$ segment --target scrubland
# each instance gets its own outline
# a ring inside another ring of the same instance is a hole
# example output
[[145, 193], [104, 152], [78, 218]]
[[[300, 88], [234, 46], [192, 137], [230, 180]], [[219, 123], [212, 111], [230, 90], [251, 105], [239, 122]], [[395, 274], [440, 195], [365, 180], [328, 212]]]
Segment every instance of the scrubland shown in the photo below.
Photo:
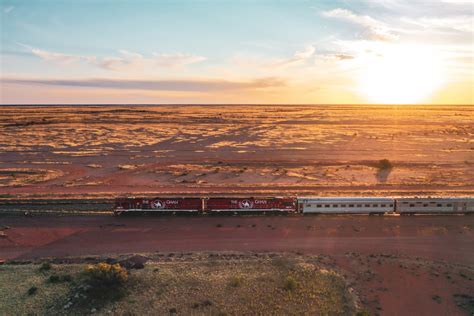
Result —
[[[353, 291], [349, 289], [343, 277], [336, 272], [319, 266], [317, 260], [278, 257], [272, 258], [254, 258], [247, 256], [224, 260], [219, 256], [210, 255], [203, 258], [188, 256], [186, 261], [147, 262], [142, 269], [134, 269], [127, 272], [124, 268], [103, 264], [92, 266], [84, 263], [64, 264], [44, 264], [8, 265], [0, 266], [0, 312], [6, 314], [28, 314], [47, 315], [56, 314], [141, 315], [171, 314], [190, 315], [253, 315], [257, 314], [314, 315], [346, 315], [355, 314], [357, 297]], [[105, 279], [94, 274], [94, 283], [90, 283], [91, 269], [98, 269], [109, 273]], [[93, 292], [95, 287], [100, 287], [100, 291]], [[116, 273], [110, 273], [112, 268]]]

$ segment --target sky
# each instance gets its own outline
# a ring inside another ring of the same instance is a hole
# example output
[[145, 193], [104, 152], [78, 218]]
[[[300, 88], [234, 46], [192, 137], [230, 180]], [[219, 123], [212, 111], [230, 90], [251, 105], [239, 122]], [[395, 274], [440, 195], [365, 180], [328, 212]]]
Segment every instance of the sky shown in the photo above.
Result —
[[179, 104], [234, 103], [269, 104], [358, 104], [373, 103], [474, 104], [474, 0], [431, 0], [237, 1], [150, 1], [139, 0], [23, 1], [0, 0], [0, 104], [6, 104], [175, 103]]

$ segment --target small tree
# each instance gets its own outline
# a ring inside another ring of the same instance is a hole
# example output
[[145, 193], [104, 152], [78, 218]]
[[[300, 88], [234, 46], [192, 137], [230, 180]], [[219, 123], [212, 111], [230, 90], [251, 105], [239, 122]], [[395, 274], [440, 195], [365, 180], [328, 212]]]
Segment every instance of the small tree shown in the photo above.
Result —
[[383, 160], [379, 160], [378, 164], [378, 168], [381, 170], [388, 170], [393, 168], [393, 166], [391, 162], [387, 159], [381, 159]]

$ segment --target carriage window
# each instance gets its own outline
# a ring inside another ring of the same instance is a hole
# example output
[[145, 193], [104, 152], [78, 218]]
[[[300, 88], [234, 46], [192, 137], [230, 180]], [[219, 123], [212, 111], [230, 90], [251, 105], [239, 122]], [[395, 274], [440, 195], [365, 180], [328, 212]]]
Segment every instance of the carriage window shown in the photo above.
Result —
[[423, 204], [424, 207], [428, 207], [428, 204], [426, 203]]
[[349, 207], [354, 207], [354, 204], [349, 204]]
[[373, 207], [378, 207], [378, 204], [373, 204]]
[[381, 207], [385, 207], [386, 205], [385, 204], [381, 204]]
[[311, 207], [311, 204], [307, 204], [304, 206], [308, 207]]
[[447, 207], [452, 207], [452, 204], [447, 204]]
[[338, 204], [333, 204], [333, 207], [336, 208], [338, 207]]
[[389, 207], [393, 207], [394, 205], [393, 204], [389, 204]]
[[357, 207], [363, 207], [363, 204], [357, 204]]
[[437, 207], [442, 207], [442, 204], [437, 204]]
[[365, 204], [365, 207], [370, 207], [370, 204]]
[[330, 206], [331, 205], [328, 204], [324, 205], [324, 207], [329, 208]]
[[408, 206], [413, 207], [415, 206], [415, 204], [411, 204]]
[[346, 207], [346, 204], [341, 204], [341, 207]]
[[323, 206], [321, 204], [317, 204], [316, 206], [317, 208], [321, 208]]

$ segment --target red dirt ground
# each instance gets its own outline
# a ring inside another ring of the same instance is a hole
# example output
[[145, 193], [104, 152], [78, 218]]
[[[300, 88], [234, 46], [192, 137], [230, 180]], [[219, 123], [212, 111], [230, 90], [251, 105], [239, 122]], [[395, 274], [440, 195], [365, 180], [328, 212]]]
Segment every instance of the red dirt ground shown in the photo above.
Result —
[[239, 251], [248, 252], [293, 252], [301, 255], [310, 254], [327, 255], [332, 265], [346, 275], [359, 295], [363, 304], [374, 314], [393, 315], [461, 315], [468, 313], [457, 307], [454, 294], [472, 295], [474, 291], [474, 216], [426, 216], [404, 217], [333, 216], [247, 217], [117, 217], [100, 216], [80, 217], [42, 217], [30, 218], [14, 217], [0, 217], [0, 227], [6, 236], [0, 239], [0, 259], [28, 260], [49, 257], [60, 257], [90, 255], [106, 255], [143, 252]]

